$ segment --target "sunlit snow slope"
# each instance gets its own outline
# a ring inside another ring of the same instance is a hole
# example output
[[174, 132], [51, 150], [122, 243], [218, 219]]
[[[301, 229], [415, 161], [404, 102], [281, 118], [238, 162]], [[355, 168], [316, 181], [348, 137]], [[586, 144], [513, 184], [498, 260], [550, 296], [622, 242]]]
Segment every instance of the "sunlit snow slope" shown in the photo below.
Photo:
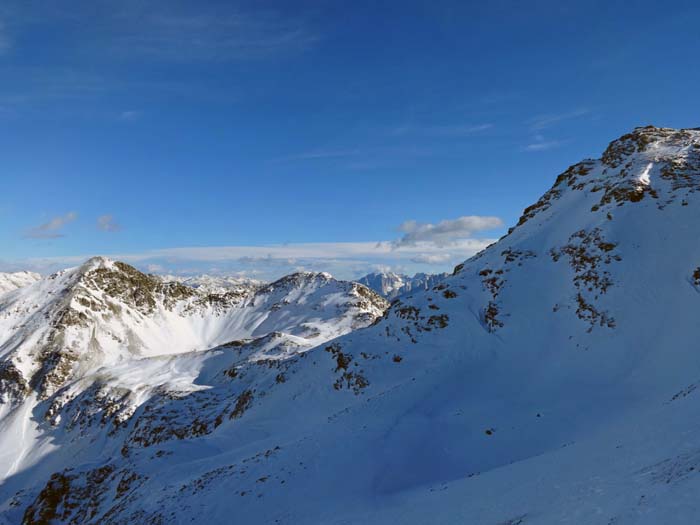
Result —
[[[614, 141], [599, 160], [584, 161], [569, 168], [504, 238], [463, 264], [436, 287], [397, 299], [377, 323], [332, 340], [318, 321], [297, 321], [294, 329], [276, 327], [296, 314], [283, 312], [297, 301], [298, 278], [267, 290], [267, 319], [276, 319], [264, 337], [249, 341], [264, 322], [229, 321], [226, 312], [215, 319], [216, 330], [204, 321], [219, 307], [189, 297], [175, 305], [177, 338], [139, 316], [160, 316], [166, 324], [174, 313], [161, 298], [149, 313], [129, 312], [140, 321], [127, 323], [139, 342], [133, 345], [118, 321], [101, 320], [102, 310], [85, 312], [89, 341], [76, 348], [70, 326], [64, 330], [59, 351], [45, 354], [41, 319], [51, 319], [49, 284], [46, 280], [0, 298], [5, 369], [2, 433], [0, 471], [4, 473], [0, 511], [6, 523], [225, 523], [348, 524], [352, 523], [453, 524], [681, 524], [700, 522], [700, 419], [700, 350], [700, 294], [700, 131], [646, 127]], [[306, 352], [294, 352], [295, 345], [312, 337], [315, 328], [325, 342]], [[364, 287], [352, 301], [367, 300], [359, 310], [377, 312]], [[131, 283], [121, 303], [129, 304], [142, 285]], [[95, 358], [102, 365], [89, 374], [75, 371]], [[217, 336], [230, 326], [238, 340], [227, 343]], [[341, 310], [348, 300], [346, 288], [331, 303]], [[372, 313], [359, 324], [341, 315], [350, 328], [369, 324]], [[65, 352], [73, 352], [66, 375], [61, 364]], [[54, 278], [68, 283], [74, 276], [69, 271]], [[98, 261], [90, 263], [109, 270], [115, 263]], [[98, 293], [89, 299], [108, 304]]]

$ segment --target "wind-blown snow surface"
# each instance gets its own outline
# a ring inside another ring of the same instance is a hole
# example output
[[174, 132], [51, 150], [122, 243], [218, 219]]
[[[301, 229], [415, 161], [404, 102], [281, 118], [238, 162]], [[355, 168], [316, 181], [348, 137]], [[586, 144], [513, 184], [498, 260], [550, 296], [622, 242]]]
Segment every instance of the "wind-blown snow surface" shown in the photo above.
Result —
[[[30, 384], [25, 398], [5, 403], [2, 436], [24, 434], [21, 449], [0, 459], [6, 478], [0, 491], [6, 523], [330, 523], [623, 524], [694, 523], [700, 520], [700, 422], [696, 416], [700, 392], [700, 325], [697, 321], [700, 287], [700, 131], [641, 128], [611, 144], [601, 159], [573, 165], [502, 240], [460, 266], [436, 288], [396, 300], [380, 321], [300, 354], [277, 352], [274, 359], [251, 359], [269, 340], [221, 346], [213, 350], [152, 357], [133, 366], [125, 359], [49, 394]], [[137, 404], [118, 395], [140, 396]]]

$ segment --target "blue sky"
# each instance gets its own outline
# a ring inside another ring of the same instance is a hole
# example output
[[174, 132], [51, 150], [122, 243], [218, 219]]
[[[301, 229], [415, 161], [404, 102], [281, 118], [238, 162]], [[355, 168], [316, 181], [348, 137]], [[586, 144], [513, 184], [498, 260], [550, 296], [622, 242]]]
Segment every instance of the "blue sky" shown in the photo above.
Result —
[[696, 3], [588, 1], [482, 2], [344, 2], [84, 1], [52, 3], [27, 0], [0, 4], [0, 247], [0, 269], [54, 269], [96, 254], [112, 255], [153, 271], [235, 273], [270, 278], [301, 268], [327, 271], [350, 278], [377, 268], [432, 272], [446, 270], [501, 234], [550, 186], [558, 173], [585, 157], [598, 157], [609, 141], [639, 125], [700, 127], [699, 8]]

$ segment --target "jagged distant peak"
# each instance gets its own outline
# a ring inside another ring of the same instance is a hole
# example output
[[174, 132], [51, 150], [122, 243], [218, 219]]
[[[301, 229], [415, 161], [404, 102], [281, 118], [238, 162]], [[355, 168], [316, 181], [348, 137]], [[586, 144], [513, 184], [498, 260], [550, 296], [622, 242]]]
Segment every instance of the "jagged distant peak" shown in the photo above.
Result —
[[160, 274], [156, 276], [165, 282], [178, 282], [190, 287], [211, 293], [222, 293], [249, 288], [253, 289], [261, 287], [268, 283], [264, 281], [248, 277], [225, 275], [214, 275], [206, 274], [182, 276], [164, 274]]
[[447, 276], [447, 273], [433, 274], [417, 273], [411, 277], [411, 276], [390, 271], [381, 271], [368, 274], [356, 281], [372, 289], [387, 299], [393, 299], [416, 290], [426, 289], [431, 288]]

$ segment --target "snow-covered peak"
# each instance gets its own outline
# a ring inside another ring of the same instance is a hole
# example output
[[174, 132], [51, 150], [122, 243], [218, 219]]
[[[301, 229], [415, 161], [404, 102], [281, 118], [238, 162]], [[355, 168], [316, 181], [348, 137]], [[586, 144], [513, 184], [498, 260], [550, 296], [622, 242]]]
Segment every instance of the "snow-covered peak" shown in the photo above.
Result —
[[408, 279], [408, 276], [398, 274], [394, 272], [390, 272], [372, 272], [357, 280], [359, 282], [373, 289], [385, 297], [392, 298], [399, 293], [401, 289], [405, 286], [405, 280]]
[[290, 288], [303, 286], [316, 285], [323, 285], [335, 280], [330, 273], [324, 272], [296, 272], [283, 277], [267, 285], [268, 289]]
[[582, 227], [592, 222], [604, 223], [619, 212], [629, 213], [628, 205], [642, 202], [641, 210], [651, 206], [661, 210], [668, 206], [678, 204], [686, 207], [700, 187], [697, 174], [700, 169], [700, 130], [661, 128], [646, 126], [635, 130], [610, 143], [600, 160], [586, 160], [571, 166], [557, 178], [553, 186], [537, 202], [525, 209], [517, 225], [510, 232], [537, 218], [528, 229], [537, 227], [554, 216], [568, 225], [578, 224]]
[[637, 127], [632, 132], [612, 141], [601, 157], [603, 163], [613, 168], [620, 166], [633, 157], [637, 160], [645, 160], [680, 159], [684, 158], [695, 149], [700, 148], [700, 129], [685, 129], [661, 128], [653, 126]]
[[116, 261], [104, 256], [95, 256], [90, 258], [81, 265], [82, 271], [86, 272], [92, 270], [99, 268], [113, 268]]

